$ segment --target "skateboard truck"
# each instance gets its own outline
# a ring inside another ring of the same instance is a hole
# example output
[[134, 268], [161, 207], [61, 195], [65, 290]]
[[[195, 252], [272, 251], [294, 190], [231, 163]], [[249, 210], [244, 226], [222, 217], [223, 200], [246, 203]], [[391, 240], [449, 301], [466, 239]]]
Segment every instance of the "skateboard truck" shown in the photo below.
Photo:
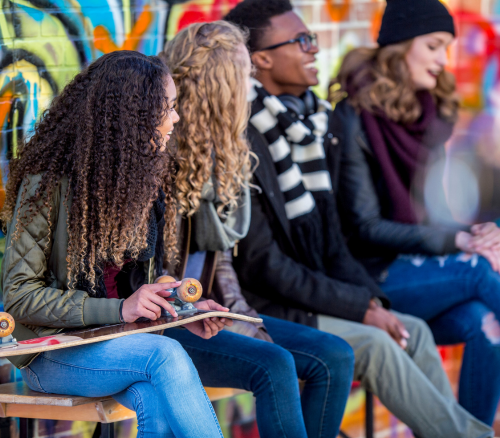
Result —
[[[188, 315], [197, 311], [197, 310], [192, 303], [196, 302], [201, 298], [203, 290], [201, 284], [198, 280], [191, 278], [185, 278], [181, 283], [181, 285], [176, 288], [167, 289], [171, 294], [168, 299], [174, 298], [174, 301], [170, 303], [179, 315]], [[162, 276], [157, 279], [157, 283], [175, 282], [176, 280], [170, 276]], [[162, 308], [162, 317], [171, 315]]]
[[0, 349], [17, 347], [19, 342], [11, 335], [15, 327], [15, 322], [11, 315], [5, 312], [0, 312]]

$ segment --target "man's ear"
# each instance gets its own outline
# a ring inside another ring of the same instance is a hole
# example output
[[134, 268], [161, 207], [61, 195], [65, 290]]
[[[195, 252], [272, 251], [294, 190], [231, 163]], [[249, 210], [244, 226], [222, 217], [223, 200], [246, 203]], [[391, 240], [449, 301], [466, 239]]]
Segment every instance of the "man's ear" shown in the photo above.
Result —
[[261, 52], [256, 52], [251, 55], [251, 58], [252, 62], [257, 69], [262, 70], [271, 70], [273, 67], [273, 58], [265, 51]]

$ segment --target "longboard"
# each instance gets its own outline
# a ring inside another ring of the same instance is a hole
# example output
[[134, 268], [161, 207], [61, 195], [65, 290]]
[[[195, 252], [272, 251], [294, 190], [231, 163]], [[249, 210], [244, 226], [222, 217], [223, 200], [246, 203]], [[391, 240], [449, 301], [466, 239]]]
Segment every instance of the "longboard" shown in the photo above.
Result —
[[165, 316], [153, 321], [149, 320], [130, 323], [114, 324], [64, 332], [64, 333], [17, 342], [17, 346], [7, 344], [3, 347], [0, 343], [0, 357], [6, 357], [43, 352], [100, 342], [134, 334], [156, 332], [212, 317], [226, 318], [254, 323], [260, 323], [263, 319], [250, 317], [233, 313], [218, 311], [206, 311], [197, 309], [189, 314], [179, 316], [175, 318], [171, 316]]
[[[142, 318], [132, 323], [123, 323], [85, 328], [85, 329], [74, 330], [46, 337], [40, 337], [17, 342], [12, 336], [16, 321], [8, 313], [0, 312], [0, 358], [28, 354], [38, 353], [77, 346], [109, 340], [133, 334], [157, 332], [212, 317], [226, 318], [254, 323], [261, 323], [263, 319], [250, 317], [234, 313], [219, 311], [212, 311], [198, 310], [192, 304], [202, 297], [202, 286], [198, 280], [186, 277], [177, 288], [165, 289], [171, 293], [167, 300], [171, 302], [172, 307], [177, 311], [178, 316], [174, 318], [162, 308], [162, 316], [154, 321]], [[167, 283], [176, 281], [173, 277], [167, 276], [157, 278], [157, 283]]]

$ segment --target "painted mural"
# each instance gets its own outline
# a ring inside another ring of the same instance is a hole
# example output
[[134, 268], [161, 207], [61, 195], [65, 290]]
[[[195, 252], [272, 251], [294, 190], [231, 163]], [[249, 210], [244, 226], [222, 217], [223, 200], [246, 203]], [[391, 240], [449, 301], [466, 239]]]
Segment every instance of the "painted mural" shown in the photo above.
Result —
[[[16, 155], [18, 139], [28, 136], [49, 103], [84, 66], [104, 53], [116, 50], [137, 50], [147, 54], [158, 54], [166, 40], [191, 23], [221, 19], [239, 0], [0, 0], [0, 206], [3, 202], [9, 160]], [[450, 70], [455, 73], [463, 106], [458, 127], [449, 145], [449, 159], [462, 163], [464, 170], [449, 197], [460, 200], [463, 187], [476, 186], [474, 210], [463, 211], [463, 205], [457, 205], [456, 216], [467, 221], [479, 217], [486, 219], [500, 216], [500, 155], [500, 37], [500, 0], [443, 0], [453, 11], [458, 29], [458, 38], [451, 50]], [[291, 0], [296, 9], [313, 32], [317, 33], [321, 50], [316, 59], [320, 72], [320, 85], [314, 90], [326, 97], [331, 78], [335, 76], [344, 54], [356, 46], [374, 44], [384, 7], [384, 0]], [[235, 398], [216, 402], [215, 408], [226, 438], [258, 438], [254, 399], [249, 395], [242, 395]], [[37, 428], [39, 437], [68, 437], [91, 438], [95, 424], [82, 422], [40, 421]], [[348, 403], [343, 429], [353, 438], [363, 437], [363, 391], [355, 389]], [[377, 403], [376, 408], [376, 426], [380, 436], [411, 437], [411, 432]], [[441, 349], [444, 364], [452, 381], [456, 384], [460, 364], [461, 348]], [[20, 379], [19, 374], [6, 362], [0, 360], [0, 383]], [[118, 437], [135, 437], [135, 422], [123, 422], [118, 429]], [[12, 437], [17, 436], [17, 421], [4, 422], [0, 421], [0, 435], [10, 428]], [[3, 251], [3, 240], [0, 234], [0, 261]]]

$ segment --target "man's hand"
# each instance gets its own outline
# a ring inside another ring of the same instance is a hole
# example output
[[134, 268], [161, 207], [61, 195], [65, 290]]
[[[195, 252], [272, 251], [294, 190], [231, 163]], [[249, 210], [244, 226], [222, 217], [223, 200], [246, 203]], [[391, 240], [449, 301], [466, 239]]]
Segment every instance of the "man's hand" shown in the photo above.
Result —
[[363, 321], [363, 324], [374, 326], [385, 331], [404, 349], [407, 347], [407, 340], [410, 336], [403, 323], [393, 314], [379, 305], [375, 300], [371, 300], [369, 307], [365, 314]]
[[170, 303], [165, 298], [171, 295], [166, 290], [180, 286], [181, 282], [172, 282], [170, 283], [147, 284], [140, 287], [137, 291], [124, 301], [122, 309], [122, 316], [125, 322], [133, 322], [142, 317], [154, 320], [158, 319], [161, 315], [161, 308], [163, 308], [174, 317], [177, 317], [177, 313]]
[[[204, 339], [209, 339], [215, 335], [226, 326], [232, 326], [233, 322], [231, 319], [212, 317], [186, 324], [184, 327], [194, 334], [203, 338]], [[218, 304], [212, 300], [208, 300], [204, 301], [200, 301], [193, 304], [197, 309], [204, 310], [211, 310], [228, 312], [229, 309]]]

